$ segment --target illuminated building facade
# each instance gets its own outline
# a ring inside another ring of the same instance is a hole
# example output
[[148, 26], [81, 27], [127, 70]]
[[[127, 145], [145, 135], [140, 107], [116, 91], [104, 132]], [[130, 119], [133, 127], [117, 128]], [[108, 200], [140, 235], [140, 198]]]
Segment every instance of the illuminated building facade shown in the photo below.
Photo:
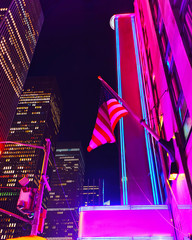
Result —
[[[172, 139], [175, 153], [175, 160], [171, 159], [167, 153], [149, 133], [130, 114], [120, 121], [121, 179], [122, 206], [93, 208], [85, 207], [80, 210], [80, 216], [79, 239], [144, 239], [189, 239], [192, 232], [192, 224], [191, 220], [192, 212], [192, 139], [191, 131], [192, 123], [191, 117], [192, 113], [192, 85], [191, 81], [192, 71], [192, 57], [191, 53], [192, 35], [192, 8], [191, 1], [179, 0], [134, 0], [135, 13], [115, 15], [111, 24], [115, 31], [116, 41], [118, 88], [118, 92], [140, 119], [150, 126], [153, 131], [168, 141]], [[170, 178], [173, 164], [176, 168], [174, 180]]]
[[66, 240], [73, 240], [77, 239], [78, 229], [78, 222], [79, 214], [78, 210], [81, 205], [82, 200], [82, 196], [84, 173], [84, 161], [81, 148], [80, 143], [76, 142], [61, 142], [56, 145], [55, 160], [55, 167], [53, 171], [51, 183], [50, 185], [52, 190], [49, 194], [48, 206], [47, 211], [47, 216], [44, 229], [43, 236], [44, 237], [51, 240]]
[[[12, 125], [9, 133], [8, 140], [30, 144], [43, 146], [46, 138], [51, 138], [52, 148], [53, 150], [56, 139], [56, 137], [59, 131], [61, 110], [61, 106], [58, 91], [56, 88], [56, 82], [54, 78], [42, 77], [37, 77], [33, 78], [28, 78], [26, 82], [24, 90], [20, 98]], [[23, 216], [16, 208], [18, 197], [21, 190], [17, 189], [21, 187], [18, 182], [20, 179], [28, 174], [28, 178], [30, 181], [27, 187], [37, 188], [39, 180], [44, 152], [40, 149], [36, 149], [17, 145], [9, 143], [5, 145], [4, 151], [0, 159], [0, 208], [4, 209]], [[0, 213], [0, 231], [3, 239], [20, 236], [27, 235], [30, 233], [30, 227], [18, 220], [7, 215]], [[49, 176], [52, 168], [52, 162], [50, 157], [47, 175]], [[43, 200], [43, 206], [45, 206], [47, 200], [48, 194], [45, 190], [45, 196]]]
[[39, 0], [1, 0], [0, 3], [0, 140], [6, 140], [13, 120], [16, 109], [24, 84], [32, 58], [38, 39], [44, 19], [43, 14]]
[[82, 202], [81, 206], [100, 206], [104, 204], [104, 181], [100, 180], [100, 179], [96, 181], [94, 178], [91, 182], [88, 178], [87, 184], [83, 186], [83, 190], [82, 194], [83, 194], [82, 198]]

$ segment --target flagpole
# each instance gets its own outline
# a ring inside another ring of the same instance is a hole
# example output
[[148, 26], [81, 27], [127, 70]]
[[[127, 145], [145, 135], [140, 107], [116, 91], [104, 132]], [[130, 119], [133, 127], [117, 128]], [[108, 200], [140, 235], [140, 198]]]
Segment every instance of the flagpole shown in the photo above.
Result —
[[107, 90], [117, 99], [120, 100], [124, 108], [132, 115], [134, 119], [148, 131], [159, 143], [168, 153], [170, 157], [172, 162], [175, 161], [175, 153], [173, 145], [173, 141], [172, 137], [170, 141], [167, 141], [163, 139], [157, 134], [146, 124], [144, 119], [139, 118], [128, 105], [111, 87], [100, 77], [102, 76], [98, 76], [98, 78], [101, 82], [102, 84], [105, 88]]

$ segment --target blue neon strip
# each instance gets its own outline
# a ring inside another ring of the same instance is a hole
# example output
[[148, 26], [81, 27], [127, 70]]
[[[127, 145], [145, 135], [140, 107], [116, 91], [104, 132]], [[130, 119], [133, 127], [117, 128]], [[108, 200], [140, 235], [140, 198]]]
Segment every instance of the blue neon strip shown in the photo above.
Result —
[[[125, 155], [124, 132], [124, 128], [123, 119], [120, 119], [119, 123], [120, 125], [120, 139], [121, 157], [121, 162], [122, 180], [123, 198], [123, 204], [126, 205], [128, 204], [128, 198], [127, 183], [126, 166]], [[116, 39], [116, 43], [117, 61], [117, 68], [118, 86], [118, 93], [120, 97], [122, 97], [121, 78], [120, 58], [120, 50], [119, 37], [119, 33], [118, 20], [116, 17], [115, 21]]]
[[[158, 168], [156, 154], [153, 154], [155, 167], [156, 171], [158, 175], [157, 176], [158, 190], [159, 188], [160, 201], [162, 205], [164, 201], [163, 202], [163, 197], [161, 189], [160, 176], [160, 174]], [[153, 151], [154, 152], [155, 152], [154, 143], [152, 143]]]
[[[133, 16], [131, 19], [132, 25], [133, 37], [134, 39], [135, 53], [137, 65], [137, 69], [139, 84], [140, 93], [141, 99], [141, 103], [142, 109], [143, 119], [146, 119], [146, 123], [148, 124], [147, 119], [147, 114], [145, 102], [144, 91], [142, 83], [141, 66], [140, 68], [139, 54], [138, 50], [136, 33], [135, 26], [135, 22]], [[150, 140], [148, 133], [145, 128], [145, 135], [146, 143], [148, 158], [150, 174], [152, 187], [154, 203], [157, 204], [161, 203], [160, 202], [158, 191], [156, 175], [155, 174], [155, 170], [153, 162], [153, 158], [152, 151], [151, 147]]]

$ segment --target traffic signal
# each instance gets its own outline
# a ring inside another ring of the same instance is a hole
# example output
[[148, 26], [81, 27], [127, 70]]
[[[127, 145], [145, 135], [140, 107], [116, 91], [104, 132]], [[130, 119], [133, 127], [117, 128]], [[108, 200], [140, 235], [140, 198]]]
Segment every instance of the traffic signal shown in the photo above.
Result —
[[17, 204], [17, 209], [22, 213], [26, 215], [30, 218], [32, 217], [34, 213], [34, 209], [36, 200], [36, 195], [37, 189], [24, 187], [21, 189]]

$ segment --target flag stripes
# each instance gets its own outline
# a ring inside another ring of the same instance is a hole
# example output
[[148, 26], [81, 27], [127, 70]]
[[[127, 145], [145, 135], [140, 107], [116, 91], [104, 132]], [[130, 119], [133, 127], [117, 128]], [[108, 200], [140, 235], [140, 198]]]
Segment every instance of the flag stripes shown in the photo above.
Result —
[[109, 100], [103, 103], [99, 108], [95, 126], [93, 133], [92, 138], [87, 149], [88, 151], [89, 152], [97, 147], [106, 143], [114, 143], [116, 140], [114, 134], [114, 129], [119, 119], [127, 114], [127, 110], [115, 99], [109, 99]]

